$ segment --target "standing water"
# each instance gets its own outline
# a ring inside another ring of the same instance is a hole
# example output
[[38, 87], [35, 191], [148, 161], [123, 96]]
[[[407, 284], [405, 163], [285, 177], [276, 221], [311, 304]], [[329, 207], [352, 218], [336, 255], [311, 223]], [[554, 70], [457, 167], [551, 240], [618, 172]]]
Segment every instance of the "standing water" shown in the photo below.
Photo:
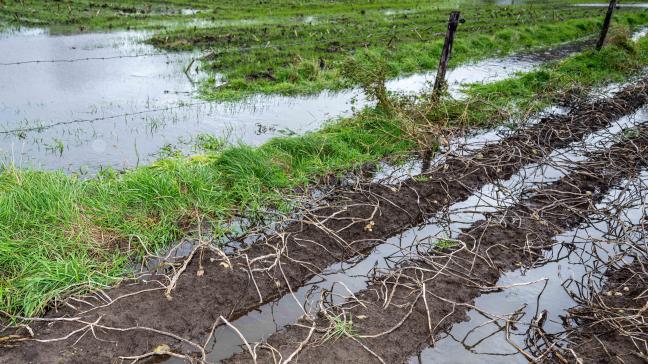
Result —
[[[299, 133], [317, 129], [327, 120], [350, 115], [355, 109], [370, 104], [358, 89], [336, 93], [325, 92], [311, 97], [255, 96], [239, 102], [207, 102], [197, 98], [197, 89], [201, 76], [194, 64], [188, 73], [184, 73], [196, 53], [163, 53], [143, 43], [149, 33], [130, 31], [107, 33], [52, 35], [42, 29], [0, 33], [0, 94], [0, 162], [29, 168], [62, 169], [69, 173], [92, 173], [105, 166], [128, 168], [154, 160], [162, 149], [187, 148], [197, 134], [208, 133], [230, 141], [257, 145], [276, 135]], [[502, 59], [491, 59], [455, 68], [448, 73], [451, 94], [458, 95], [461, 83], [497, 81], [520, 71], [527, 71], [544, 61], [545, 57], [510, 57]], [[434, 78], [434, 73], [424, 73], [389, 81], [388, 88], [394, 92], [421, 92]]]

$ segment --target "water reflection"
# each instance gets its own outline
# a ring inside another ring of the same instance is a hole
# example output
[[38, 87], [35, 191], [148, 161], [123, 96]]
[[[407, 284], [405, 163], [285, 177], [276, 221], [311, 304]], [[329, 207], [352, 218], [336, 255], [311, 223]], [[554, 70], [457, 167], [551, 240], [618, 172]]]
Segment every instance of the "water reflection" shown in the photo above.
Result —
[[[290, 135], [317, 129], [327, 120], [350, 115], [354, 109], [369, 104], [359, 89], [332, 94], [328, 92], [309, 97], [255, 96], [241, 102], [207, 102], [197, 99], [197, 82], [203, 75], [195, 63], [188, 76], [184, 71], [196, 54], [186, 53], [163, 54], [142, 42], [149, 34], [142, 32], [118, 32], [53, 36], [40, 29], [0, 33], [0, 73], [0, 161], [12, 162], [19, 166], [92, 173], [102, 166], [129, 168], [155, 159], [160, 148], [171, 145], [188, 149], [181, 141], [189, 141], [198, 134], [209, 133], [236, 142], [258, 145], [277, 135]], [[529, 70], [544, 60], [536, 57], [511, 57], [502, 59], [491, 59], [455, 68], [448, 73], [451, 94], [460, 96], [460, 85], [469, 82], [487, 82], [506, 78], [515, 72]], [[389, 81], [388, 89], [400, 92], [419, 92], [434, 80], [434, 73], [425, 73]], [[26, 60], [59, 60], [59, 62], [37, 62], [14, 64]]]

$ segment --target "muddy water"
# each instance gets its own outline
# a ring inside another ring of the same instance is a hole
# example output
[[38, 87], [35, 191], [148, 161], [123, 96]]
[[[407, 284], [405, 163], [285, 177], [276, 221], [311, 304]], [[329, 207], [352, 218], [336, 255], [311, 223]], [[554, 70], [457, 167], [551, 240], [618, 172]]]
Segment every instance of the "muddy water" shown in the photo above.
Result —
[[[591, 135], [583, 141], [564, 149], [554, 151], [544, 162], [526, 167], [511, 179], [486, 186], [467, 200], [451, 206], [448, 212], [431, 218], [426, 224], [407, 230], [401, 234], [391, 238], [375, 249], [366, 257], [351, 261], [333, 265], [319, 276], [312, 279], [304, 286], [276, 301], [263, 306], [232, 323], [251, 343], [261, 341], [287, 325], [294, 323], [306, 312], [313, 314], [317, 311], [317, 301], [324, 289], [334, 291], [333, 302], [340, 302], [352, 292], [354, 293], [366, 288], [367, 274], [373, 271], [379, 272], [388, 269], [399, 261], [415, 256], [418, 246], [428, 246], [439, 240], [457, 236], [461, 229], [484, 217], [485, 213], [492, 212], [515, 203], [525, 190], [538, 184], [557, 180], [566, 174], [575, 161], [584, 159], [588, 151], [604, 148], [614, 142], [616, 138], [610, 137], [622, 130], [648, 118], [646, 110], [620, 119], [607, 129]], [[242, 343], [238, 335], [228, 327], [220, 327], [215, 331], [214, 340], [208, 348], [210, 361], [216, 362], [225, 359], [242, 350]]]
[[[140, 42], [149, 35], [142, 32], [97, 33], [53, 36], [41, 29], [0, 33], [0, 113], [0, 162], [12, 162], [19, 166], [62, 170], [78, 173], [92, 173], [104, 166], [127, 168], [158, 158], [161, 148], [190, 151], [191, 141], [197, 134], [209, 133], [232, 141], [258, 145], [274, 136], [303, 132], [316, 129], [329, 119], [350, 115], [354, 109], [368, 104], [359, 89], [338, 93], [324, 93], [310, 97], [256, 96], [242, 102], [205, 102], [196, 98], [197, 82], [204, 76], [195, 64], [186, 75], [184, 71], [196, 54], [187, 53], [161, 54], [153, 48]], [[468, 82], [487, 82], [506, 78], [518, 71], [527, 71], [543, 61], [547, 55], [491, 59], [459, 67], [448, 73], [451, 93], [459, 95], [460, 84]], [[391, 91], [415, 92], [425, 88], [434, 78], [434, 72], [391, 80], [388, 86]], [[35, 60], [48, 62], [14, 63]]]
[[[474, 303], [478, 310], [470, 310], [468, 321], [454, 325], [444, 338], [438, 341], [434, 347], [425, 350], [417, 356], [410, 358], [409, 363], [528, 363], [527, 359], [508, 342], [504, 330], [506, 317], [510, 317], [517, 312], [517, 323], [509, 336], [511, 341], [521, 348], [525, 348], [526, 331], [534, 318], [544, 309], [548, 314], [544, 329], [548, 334], [559, 334], [563, 330], [561, 316], [567, 314], [566, 310], [576, 305], [568, 293], [581, 278], [588, 273], [588, 266], [598, 259], [605, 261], [611, 252], [618, 251], [619, 243], [642, 242], [646, 237], [629, 228], [639, 225], [646, 214], [648, 172], [643, 172], [637, 179], [622, 184], [596, 207], [607, 212], [593, 217], [590, 222], [556, 237], [557, 244], [552, 251], [545, 253], [545, 258], [552, 262], [530, 269], [522, 269], [505, 274], [498, 282], [498, 286], [516, 286], [505, 289], [501, 292], [482, 295]], [[610, 204], [617, 199], [622, 199], [623, 211]], [[567, 244], [576, 247], [575, 251], [566, 248]], [[595, 248], [598, 258], [594, 259], [592, 255]], [[563, 284], [572, 279], [572, 286]], [[643, 191], [638, 194], [627, 191]]]

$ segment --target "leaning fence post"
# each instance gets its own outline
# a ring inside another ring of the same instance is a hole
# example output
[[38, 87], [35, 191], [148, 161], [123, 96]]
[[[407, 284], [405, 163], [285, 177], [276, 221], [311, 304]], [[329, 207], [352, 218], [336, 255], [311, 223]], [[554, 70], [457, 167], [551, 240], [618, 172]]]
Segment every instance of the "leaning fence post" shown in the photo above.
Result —
[[596, 50], [600, 50], [603, 46], [609, 27], [613, 13], [617, 3], [617, 0], [610, 0], [609, 6], [606, 15], [603, 25], [601, 30], [599, 39], [596, 45]]
[[445, 84], [445, 79], [447, 64], [451, 54], [454, 37], [459, 23], [460, 11], [453, 11], [450, 15], [442, 53], [441, 53], [439, 65], [433, 89], [433, 95], [439, 95]]

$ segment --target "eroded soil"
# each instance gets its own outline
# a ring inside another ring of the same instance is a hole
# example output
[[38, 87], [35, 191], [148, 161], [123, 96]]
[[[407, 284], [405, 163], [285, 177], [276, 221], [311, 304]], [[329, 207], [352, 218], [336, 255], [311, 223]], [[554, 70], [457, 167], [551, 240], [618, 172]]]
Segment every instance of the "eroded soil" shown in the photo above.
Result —
[[[635, 137], [614, 144], [610, 149], [592, 154], [588, 160], [579, 163], [570, 175], [534, 191], [516, 205], [476, 222], [459, 236], [453, 249], [431, 249], [430, 256], [407, 262], [386, 276], [375, 277], [369, 288], [358, 293], [345, 304], [332, 306], [321, 312], [318, 319], [312, 322], [306, 320], [272, 336], [267, 343], [256, 350], [258, 362], [276, 362], [278, 358], [292, 357], [294, 362], [309, 363], [326, 358], [324, 362], [372, 362], [401, 363], [427, 345], [433, 345], [435, 336], [454, 323], [465, 319], [465, 313], [481, 293], [499, 289], [496, 284], [502, 273], [533, 262], [540, 256], [542, 249], [552, 246], [552, 237], [579, 224], [614, 185], [624, 179], [636, 176], [648, 163], [648, 125], [642, 124]], [[232, 358], [228, 363], [252, 363], [251, 353], [245, 352]], [[343, 333], [339, 333], [341, 320], [351, 320], [353, 326]], [[338, 331], [340, 338], [330, 336]], [[624, 348], [630, 350], [627, 342]]]

